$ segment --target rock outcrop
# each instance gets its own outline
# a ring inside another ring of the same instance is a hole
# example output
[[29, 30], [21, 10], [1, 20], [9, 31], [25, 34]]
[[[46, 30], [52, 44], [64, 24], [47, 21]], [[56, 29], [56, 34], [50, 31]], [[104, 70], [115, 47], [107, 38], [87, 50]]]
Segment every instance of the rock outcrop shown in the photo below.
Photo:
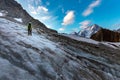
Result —
[[99, 41], [103, 41], [112, 42], [120, 42], [120, 33], [106, 29], [100, 29], [99, 31], [91, 36], [91, 40], [92, 39]]

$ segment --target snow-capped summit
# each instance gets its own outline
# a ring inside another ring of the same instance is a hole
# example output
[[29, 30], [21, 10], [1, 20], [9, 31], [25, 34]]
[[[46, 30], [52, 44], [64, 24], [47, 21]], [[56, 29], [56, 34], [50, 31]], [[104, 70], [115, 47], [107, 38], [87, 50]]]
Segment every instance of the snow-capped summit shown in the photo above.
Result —
[[116, 31], [119, 32], [120, 32], [120, 28]]
[[78, 35], [82, 37], [90, 38], [92, 34], [93, 35], [94, 34], [102, 28], [96, 24], [95, 24], [91, 26], [89, 26], [83, 29], [78, 32]]

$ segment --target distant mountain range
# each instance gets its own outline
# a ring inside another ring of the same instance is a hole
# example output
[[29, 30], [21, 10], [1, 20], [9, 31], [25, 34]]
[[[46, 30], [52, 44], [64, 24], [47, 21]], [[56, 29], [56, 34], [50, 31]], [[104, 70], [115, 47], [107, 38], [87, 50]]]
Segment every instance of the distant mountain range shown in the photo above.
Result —
[[[120, 29], [112, 31], [112, 30], [105, 29], [100, 26], [96, 24], [95, 24], [91, 26], [89, 26], [83, 29], [78, 32], [74, 32], [69, 35], [75, 36], [84, 37], [85, 38], [89, 38], [100, 41], [106, 41], [115, 42], [119, 42], [120, 40], [120, 32], [119, 34], [120, 30]], [[104, 37], [99, 37], [101, 36], [102, 36]], [[98, 35], [99, 33], [99, 36]]]

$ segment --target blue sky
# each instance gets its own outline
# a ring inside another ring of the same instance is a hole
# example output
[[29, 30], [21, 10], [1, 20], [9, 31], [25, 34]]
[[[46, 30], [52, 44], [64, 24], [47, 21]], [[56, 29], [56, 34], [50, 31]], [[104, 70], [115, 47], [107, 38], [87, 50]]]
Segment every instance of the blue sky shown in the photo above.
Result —
[[86, 27], [87, 26], [94, 24], [97, 24], [105, 28], [111, 29], [116, 29], [120, 28], [120, 0], [15, 0], [17, 1], [21, 4], [24, 9], [27, 10], [27, 11], [30, 15], [44, 23], [47, 27], [57, 30], [58, 32], [65, 33], [70, 33], [74, 31], [78, 31]]

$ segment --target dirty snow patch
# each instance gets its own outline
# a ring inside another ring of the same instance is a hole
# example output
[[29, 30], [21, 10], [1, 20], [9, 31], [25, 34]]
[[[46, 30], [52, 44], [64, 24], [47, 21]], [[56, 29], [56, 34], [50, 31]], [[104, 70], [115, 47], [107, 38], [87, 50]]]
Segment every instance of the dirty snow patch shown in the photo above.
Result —
[[0, 12], [0, 16], [3, 16], [4, 14]]
[[0, 12], [0, 16], [6, 16], [6, 15], [8, 12], [4, 10], [1, 10]]
[[15, 20], [19, 22], [23, 22], [21, 18], [14, 18]]

